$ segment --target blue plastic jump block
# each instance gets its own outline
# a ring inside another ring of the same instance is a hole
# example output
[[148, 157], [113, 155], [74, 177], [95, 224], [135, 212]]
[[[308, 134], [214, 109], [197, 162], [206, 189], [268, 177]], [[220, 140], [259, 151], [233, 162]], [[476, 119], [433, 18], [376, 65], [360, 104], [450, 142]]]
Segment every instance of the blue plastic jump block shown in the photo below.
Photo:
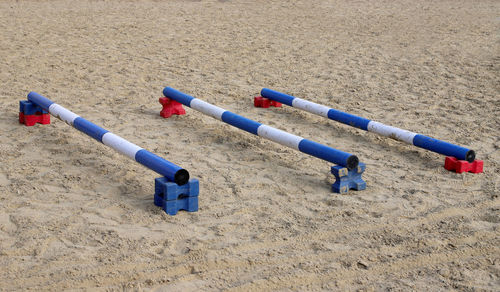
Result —
[[187, 184], [181, 185], [181, 186], [169, 180], [165, 177], [155, 178], [155, 195], [159, 195], [162, 199], [167, 200], [173, 200], [177, 199], [182, 196], [183, 197], [194, 197], [198, 196], [199, 192], [199, 181], [196, 179], [190, 179]]
[[176, 215], [179, 210], [185, 210], [189, 212], [194, 212], [198, 211], [199, 180], [191, 178], [187, 184], [180, 186], [164, 177], [155, 178], [155, 185], [154, 204], [157, 206], [162, 207], [167, 214], [172, 215]]
[[335, 184], [332, 184], [332, 191], [338, 193], [345, 194], [351, 189], [357, 190], [357, 191], [366, 189], [366, 182], [362, 179], [362, 175], [366, 168], [365, 164], [360, 162], [358, 166], [355, 169], [349, 170], [347, 168], [340, 166], [331, 166], [331, 172], [336, 178]]
[[184, 210], [190, 212], [194, 212], [198, 211], [198, 196], [194, 197], [183, 197], [176, 200], [163, 201], [163, 205], [161, 206], [166, 213], [170, 215], [176, 215], [179, 210]]
[[35, 115], [37, 112], [42, 114], [46, 114], [49, 112], [48, 111], [27, 100], [21, 100], [20, 103], [20, 112], [21, 112], [25, 115]]

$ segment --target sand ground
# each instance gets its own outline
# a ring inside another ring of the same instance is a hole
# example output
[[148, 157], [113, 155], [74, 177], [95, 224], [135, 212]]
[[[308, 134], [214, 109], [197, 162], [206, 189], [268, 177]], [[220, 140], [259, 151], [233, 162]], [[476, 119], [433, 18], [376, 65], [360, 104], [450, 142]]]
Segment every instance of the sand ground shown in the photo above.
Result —
[[[0, 1], [0, 290], [215, 290], [247, 291], [288, 290], [432, 290], [499, 291], [500, 263], [499, 208], [500, 172], [500, 3], [496, 1], [248, 1]], [[18, 123], [18, 104], [32, 89], [97, 124], [185, 168], [200, 182], [199, 212], [169, 216], [153, 205], [153, 181], [158, 175], [55, 119], [47, 126], [24, 127]], [[356, 154], [367, 166], [365, 191], [339, 195], [331, 192], [330, 164], [231, 127], [187, 108], [187, 115], [162, 120], [157, 99], [168, 85], [234, 112], [318, 142]], [[265, 86], [368, 118], [473, 148], [486, 165], [484, 174], [457, 174], [444, 170], [442, 156], [286, 107], [278, 109], [253, 108], [252, 99]]]

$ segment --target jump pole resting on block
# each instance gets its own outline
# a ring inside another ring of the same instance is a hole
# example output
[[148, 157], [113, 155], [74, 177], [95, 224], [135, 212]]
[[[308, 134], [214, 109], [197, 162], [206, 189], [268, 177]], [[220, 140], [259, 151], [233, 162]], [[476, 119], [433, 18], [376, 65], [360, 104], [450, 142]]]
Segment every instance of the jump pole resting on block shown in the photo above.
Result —
[[[460, 167], [450, 162], [450, 157], [445, 164], [445, 168], [449, 170], [467, 169], [471, 168], [470, 172], [482, 172], [483, 161], [475, 160], [475, 151], [453, 144], [409, 131], [390, 126], [358, 116], [347, 113], [312, 102], [266, 88], [261, 89], [261, 98], [256, 97], [254, 103], [257, 107], [261, 103], [263, 98], [278, 103], [278, 107], [282, 103], [320, 116], [328, 118], [347, 125], [388, 137], [428, 150], [447, 156], [456, 158], [456, 164], [467, 164], [471, 167]], [[257, 102], [259, 98], [259, 104]]]
[[[160, 157], [104, 129], [83, 118], [39, 94], [35, 92], [29, 92], [27, 101], [20, 101], [20, 116], [26, 117], [49, 113], [98, 141], [110, 147], [120, 153], [132, 159], [146, 167], [164, 176], [159, 178], [155, 179], [155, 204], [161, 207], [170, 215], [175, 215], [178, 210], [185, 210], [193, 212], [198, 210], [198, 201], [199, 185], [198, 180], [194, 179], [190, 180], [188, 171], [175, 164]], [[23, 119], [26, 121], [30, 119]]]
[[332, 173], [336, 176], [337, 180], [332, 186], [333, 192], [346, 193], [350, 189], [362, 190], [366, 188], [366, 183], [362, 180], [361, 175], [365, 169], [365, 165], [359, 162], [358, 157], [352, 154], [338, 150], [266, 125], [257, 122], [231, 112], [186, 94], [170, 87], [166, 87], [163, 91], [165, 97], [217, 119], [235, 127], [261, 137], [302, 152], [335, 164], [332, 168]]

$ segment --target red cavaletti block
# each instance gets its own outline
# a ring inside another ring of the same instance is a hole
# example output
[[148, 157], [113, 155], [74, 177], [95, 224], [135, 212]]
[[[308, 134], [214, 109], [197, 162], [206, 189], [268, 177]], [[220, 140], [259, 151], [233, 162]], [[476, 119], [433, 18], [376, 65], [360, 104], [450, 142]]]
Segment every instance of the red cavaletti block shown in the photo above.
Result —
[[22, 112], [20, 112], [19, 115], [19, 122], [26, 125], [27, 126], [33, 126], [37, 123], [44, 124], [50, 124], [50, 114], [40, 114], [30, 115], [26, 115]]
[[483, 171], [483, 166], [484, 164], [482, 160], [476, 160], [472, 162], [470, 162], [463, 160], [458, 160], [457, 158], [453, 157], [446, 157], [445, 159], [445, 163], [444, 168], [450, 171], [454, 171], [457, 173], [469, 172], [474, 173], [482, 173]]
[[281, 107], [282, 104], [276, 101], [270, 100], [270, 99], [259, 96], [258, 97], [254, 97], [254, 106], [257, 107], [268, 108], [271, 106], [277, 107]]
[[186, 114], [185, 110], [182, 105], [182, 104], [176, 101], [170, 99], [166, 97], [162, 97], [158, 99], [161, 105], [162, 103], [163, 108], [160, 113], [161, 117], [168, 118], [174, 114], [177, 115], [182, 115]]

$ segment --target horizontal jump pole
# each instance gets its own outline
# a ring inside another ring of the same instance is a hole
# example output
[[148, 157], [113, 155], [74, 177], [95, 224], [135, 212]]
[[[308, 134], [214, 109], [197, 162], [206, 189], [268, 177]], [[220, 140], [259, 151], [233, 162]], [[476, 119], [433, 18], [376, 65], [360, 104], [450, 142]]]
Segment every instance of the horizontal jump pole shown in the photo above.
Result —
[[475, 159], [475, 151], [453, 144], [409, 131], [386, 125], [378, 122], [347, 113], [299, 98], [266, 88], [262, 88], [261, 93], [262, 97], [288, 105], [311, 113], [337, 121], [341, 123], [367, 131], [372, 132], [404, 142], [425, 149], [448, 156], [452, 156], [461, 160], [465, 160], [472, 163]]
[[118, 152], [132, 159], [146, 167], [162, 175], [179, 185], [185, 185], [189, 180], [189, 175], [188, 171], [120, 137], [100, 127], [57, 104], [45, 97], [35, 92], [31, 92], [27, 95], [29, 101], [46, 110], [52, 115], [62, 120], [68, 124], [98, 141], [112, 148]]
[[347, 168], [350, 170], [358, 167], [359, 159], [355, 155], [338, 150], [303, 138], [289, 133], [257, 122], [223, 109], [191, 96], [170, 87], [165, 87], [163, 93], [166, 97], [192, 108], [200, 112], [222, 121], [228, 124], [253, 134], [310, 155]]

